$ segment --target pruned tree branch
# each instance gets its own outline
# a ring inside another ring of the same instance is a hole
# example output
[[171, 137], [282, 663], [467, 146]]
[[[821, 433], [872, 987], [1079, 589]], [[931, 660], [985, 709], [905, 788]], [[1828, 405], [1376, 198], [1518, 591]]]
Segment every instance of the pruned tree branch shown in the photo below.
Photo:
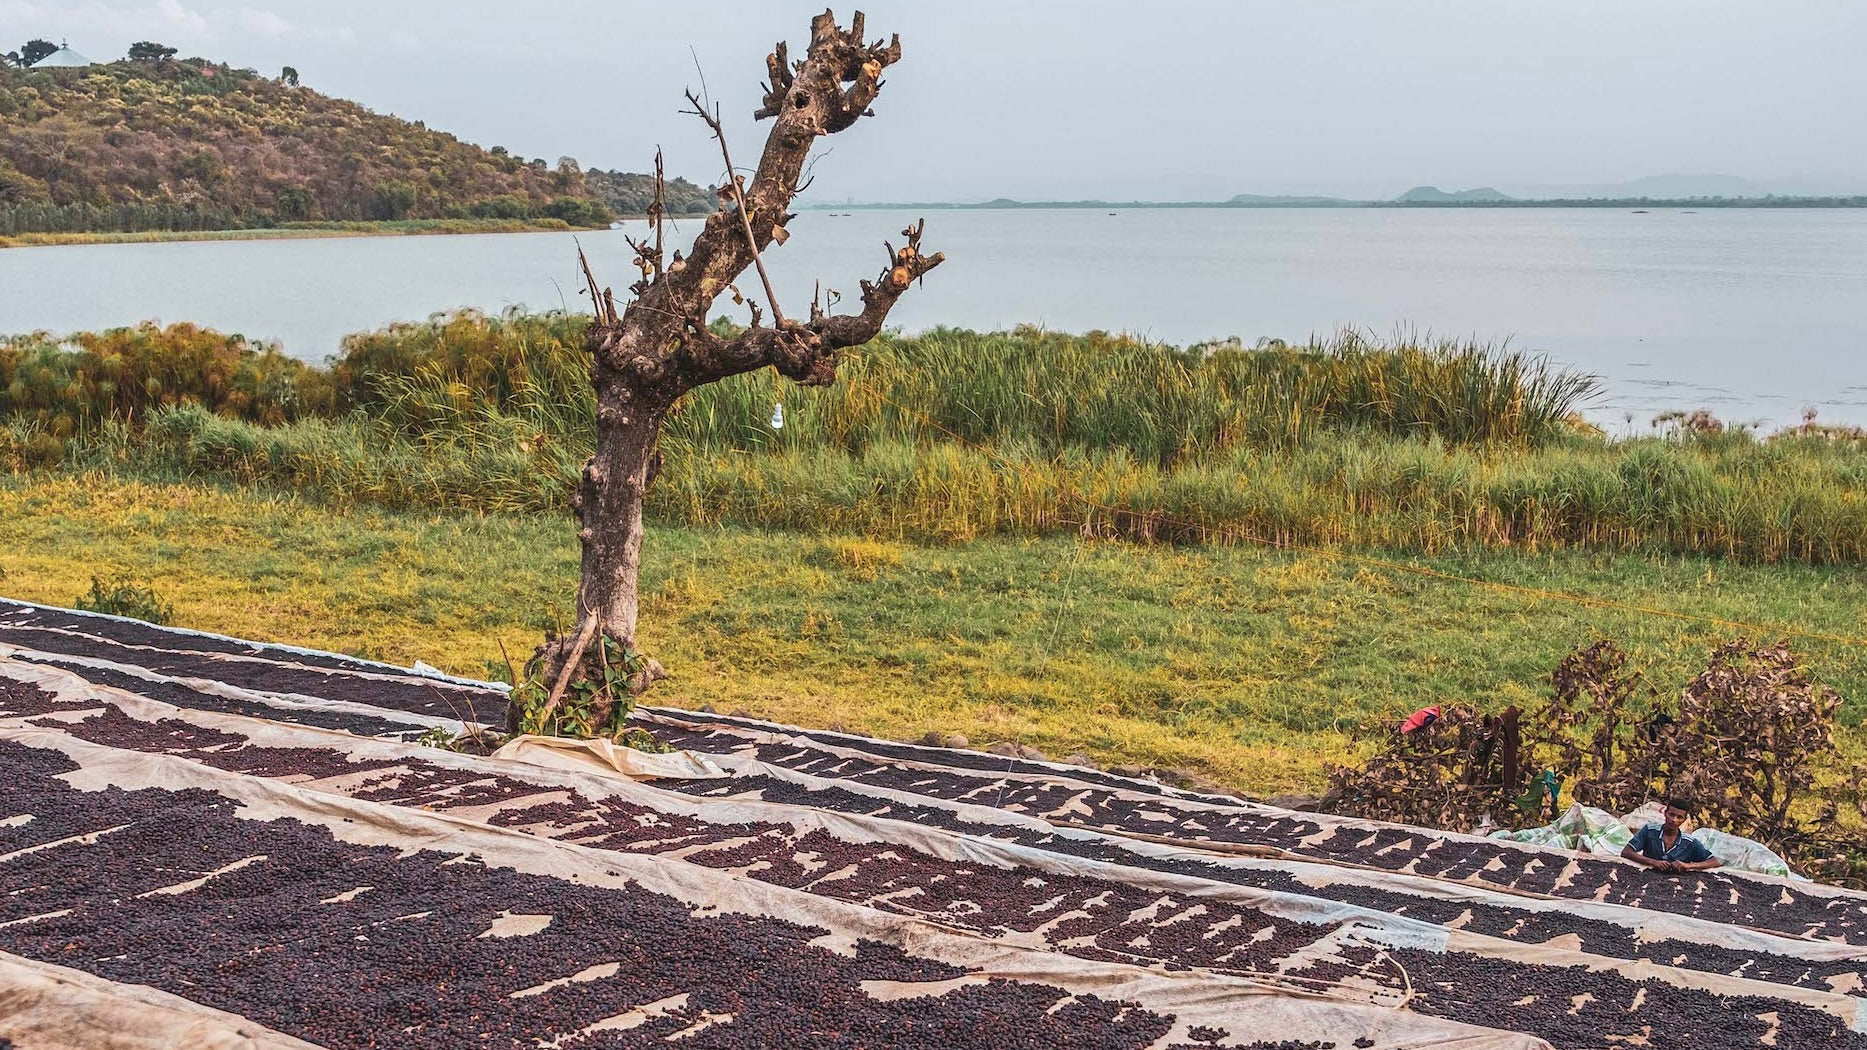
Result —
[[834, 381], [841, 350], [867, 343], [880, 333], [896, 301], [916, 281], [946, 260], [943, 253], [922, 254], [920, 243], [925, 224], [923, 220], [902, 231], [908, 242], [901, 249], [890, 251], [890, 264], [874, 282], [861, 281], [863, 309], [860, 313], [831, 315], [813, 307], [813, 318], [806, 324], [793, 323], [772, 328], [753, 327], [722, 343], [712, 353], [688, 360], [684, 378], [695, 386], [769, 365], [788, 378], [807, 386], [824, 386]]

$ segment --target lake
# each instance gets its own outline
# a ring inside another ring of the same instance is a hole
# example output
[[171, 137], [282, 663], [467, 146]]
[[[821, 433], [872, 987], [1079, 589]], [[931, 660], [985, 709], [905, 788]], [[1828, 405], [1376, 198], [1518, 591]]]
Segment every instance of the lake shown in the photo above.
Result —
[[[1123, 330], [1178, 344], [1228, 336], [1296, 339], [1350, 325], [1384, 334], [1404, 329], [1504, 343], [1601, 376], [1607, 391], [1588, 414], [1616, 430], [1644, 428], [1660, 410], [1706, 407], [1724, 419], [1780, 425], [1814, 405], [1823, 420], [1867, 424], [1867, 210], [1602, 209], [1060, 210], [930, 211], [926, 244], [950, 258], [898, 307], [892, 320], [910, 331], [941, 324], [991, 330], [1029, 322], [1062, 331]], [[321, 362], [347, 333], [460, 307], [550, 309], [581, 305], [573, 235], [540, 233], [51, 247], [0, 251], [0, 332], [87, 330], [148, 320], [189, 321], [280, 343], [294, 356]], [[885, 237], [897, 241], [912, 212], [809, 212], [792, 221], [790, 243], [768, 255], [782, 305], [801, 316], [817, 279], [856, 300], [856, 280], [880, 272]], [[577, 234], [602, 278], [619, 288], [634, 279], [622, 230]], [[678, 244], [699, 229], [693, 220], [681, 223]]]

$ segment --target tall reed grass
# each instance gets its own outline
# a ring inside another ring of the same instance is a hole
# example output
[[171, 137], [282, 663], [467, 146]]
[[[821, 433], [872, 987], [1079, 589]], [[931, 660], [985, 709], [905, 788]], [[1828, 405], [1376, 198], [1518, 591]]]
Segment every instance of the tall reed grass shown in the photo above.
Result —
[[[991, 534], [1038, 535], [1069, 530], [1163, 542], [1338, 544], [1412, 550], [1589, 547], [1717, 554], [1750, 561], [1867, 562], [1867, 440], [1808, 427], [1764, 441], [1742, 430], [1610, 441], [1574, 421], [1594, 382], [1505, 350], [1449, 343], [1379, 344], [1352, 332], [1310, 347], [1215, 345], [1178, 349], [1097, 333], [1074, 337], [1028, 329], [984, 334], [947, 329], [881, 339], [850, 356], [835, 387], [804, 391], [763, 373], [696, 390], [663, 431], [664, 470], [650, 495], [650, 512], [666, 522], [743, 524], [950, 542]], [[67, 466], [286, 487], [332, 501], [536, 511], [562, 510], [591, 443], [592, 403], [581, 348], [583, 317], [463, 313], [350, 337], [327, 373], [331, 411], [266, 426], [196, 402], [147, 407], [139, 418], [108, 418], [69, 438]], [[46, 429], [32, 413], [0, 417], [0, 465], [22, 470], [47, 463]], [[784, 403], [786, 426], [771, 427], [773, 402]]]
[[[1380, 344], [1353, 330], [1309, 346], [1210, 344], [1182, 349], [1104, 333], [1065, 335], [1027, 327], [998, 334], [939, 328], [910, 338], [889, 334], [850, 354], [833, 387], [800, 388], [766, 373], [742, 376], [695, 391], [665, 430], [668, 441], [703, 450], [799, 451], [828, 445], [856, 453], [875, 443], [948, 439], [1028, 447], [1054, 454], [1066, 448], [1123, 450], [1157, 465], [1240, 446], [1289, 446], [1330, 430], [1435, 437], [1456, 443], [1540, 444], [1567, 432], [1572, 415], [1596, 390], [1592, 377], [1555, 369], [1538, 357], [1482, 345], [1432, 340]], [[352, 404], [391, 414], [414, 429], [444, 427], [491, 404], [559, 437], [589, 433], [592, 404], [581, 341], [585, 318], [556, 314], [489, 317], [468, 312], [349, 337], [331, 375]], [[770, 427], [775, 401], [787, 409], [784, 430]]]

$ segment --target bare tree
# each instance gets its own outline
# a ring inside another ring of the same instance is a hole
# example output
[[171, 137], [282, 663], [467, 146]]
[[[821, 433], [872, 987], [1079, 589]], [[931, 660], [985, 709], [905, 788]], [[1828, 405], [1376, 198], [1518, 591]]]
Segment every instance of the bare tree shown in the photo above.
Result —
[[[820, 387], [835, 381], [841, 351], [866, 343], [879, 333], [899, 296], [945, 257], [920, 251], [921, 222], [905, 231], [902, 248], [886, 245], [889, 259], [878, 280], [861, 282], [861, 312], [835, 315], [813, 299], [807, 321], [785, 316], [775, 298], [761, 253], [783, 240], [808, 157], [817, 138], [846, 130], [871, 112], [885, 69], [901, 58], [900, 38], [867, 43], [860, 11], [845, 30], [828, 10], [813, 19], [807, 55], [794, 63], [782, 41], [768, 57], [766, 94], [754, 118], [773, 121], [756, 169], [748, 180], [734, 170], [719, 118], [690, 93], [695, 112], [718, 138], [727, 170], [719, 209], [709, 215], [686, 256], [665, 258], [659, 210], [652, 240], [631, 241], [642, 277], [632, 287], [633, 298], [621, 309], [583, 263], [596, 315], [585, 336], [596, 400], [596, 447], [573, 498], [582, 552], [577, 628], [542, 645], [514, 701], [513, 726], [535, 732], [558, 732], [574, 726], [613, 733], [630, 701], [662, 674], [658, 665], [637, 655], [638, 575], [642, 550], [644, 497], [659, 467], [657, 440], [665, 418], [683, 394], [706, 384], [770, 366], [797, 383]], [[706, 326], [710, 306], [749, 268], [757, 268], [771, 316], [769, 325], [755, 303], [750, 327], [731, 337], [717, 335]], [[569, 722], [561, 716], [573, 706], [579, 715]]]

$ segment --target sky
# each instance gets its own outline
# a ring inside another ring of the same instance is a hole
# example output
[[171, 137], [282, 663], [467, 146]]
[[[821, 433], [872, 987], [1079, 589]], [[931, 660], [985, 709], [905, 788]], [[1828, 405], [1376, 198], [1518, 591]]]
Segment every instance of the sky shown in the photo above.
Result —
[[[1389, 198], [1416, 184], [1456, 189], [1487, 185], [1524, 196], [1668, 173], [1718, 173], [1749, 178], [1779, 192], [1867, 192], [1867, 127], [1858, 110], [1867, 93], [1867, 4], [1852, 0], [1417, 0], [919, 0], [877, 0], [866, 5], [870, 36], [900, 33], [906, 57], [889, 72], [876, 114], [821, 148], [809, 197], [817, 201], [969, 201], [991, 199], [1203, 200], [1248, 193]], [[526, 157], [576, 156], [586, 167], [647, 171], [659, 144], [672, 174], [717, 183], [722, 165], [700, 122], [681, 113], [683, 88], [704, 86], [726, 115], [737, 160], [751, 164], [763, 134], [751, 120], [772, 42], [787, 37], [801, 55], [813, 6], [739, 0], [529, 0], [0, 0], [0, 50], [43, 36], [105, 61], [143, 38], [274, 75], [291, 64], [310, 87]]]

